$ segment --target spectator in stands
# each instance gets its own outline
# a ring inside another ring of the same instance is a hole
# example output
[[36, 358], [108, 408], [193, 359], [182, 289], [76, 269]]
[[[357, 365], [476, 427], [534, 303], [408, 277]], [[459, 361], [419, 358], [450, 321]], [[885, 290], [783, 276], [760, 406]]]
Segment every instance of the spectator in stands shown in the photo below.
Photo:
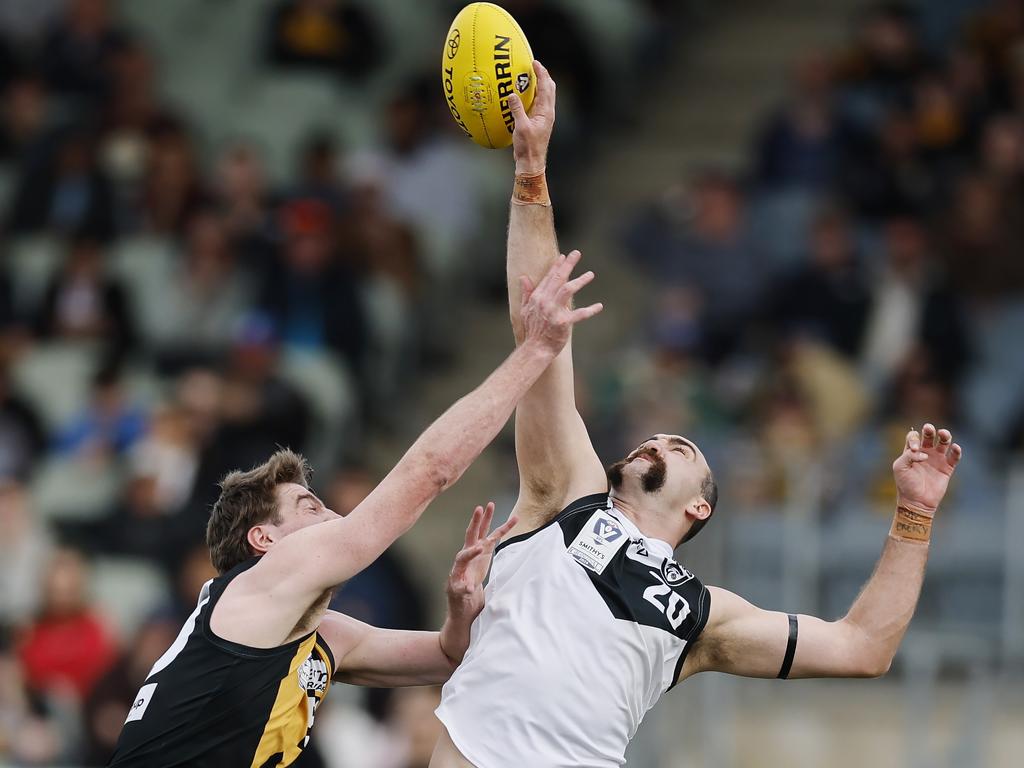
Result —
[[335, 215], [343, 215], [348, 207], [348, 195], [347, 186], [340, 173], [341, 159], [338, 143], [329, 133], [317, 131], [307, 137], [299, 150], [296, 185], [287, 196], [292, 199], [311, 199], [318, 200], [330, 206]]
[[243, 256], [248, 267], [258, 270], [263, 268], [268, 257], [269, 240], [274, 227], [270, 211], [274, 200], [267, 181], [262, 154], [257, 144], [243, 140], [238, 140], [230, 143], [220, 154], [214, 176], [212, 194], [214, 202], [222, 217], [230, 248]]
[[30, 619], [39, 608], [43, 578], [51, 547], [50, 536], [43, 523], [33, 512], [29, 495], [24, 485], [15, 479], [7, 478], [0, 482], [0, 625], [17, 625]]
[[69, 234], [82, 232], [95, 239], [105, 240], [111, 237], [115, 230], [113, 194], [110, 179], [98, 163], [96, 137], [84, 129], [74, 129], [59, 142], [54, 152], [39, 162], [22, 166], [14, 190], [7, 221], [9, 231], [20, 234], [41, 232]]
[[42, 422], [32, 405], [13, 390], [7, 366], [0, 363], [0, 479], [16, 479], [24, 481], [29, 478], [35, 465], [42, 457], [46, 444], [46, 438]]
[[154, 505], [161, 514], [174, 515], [182, 509], [191, 495], [198, 468], [198, 436], [195, 432], [194, 425], [184, 408], [175, 402], [170, 402], [158, 408], [150, 419], [146, 436], [133, 448], [130, 456], [132, 475], [153, 478]]
[[885, 1], [874, 4], [865, 12], [857, 30], [854, 45], [837, 61], [838, 80], [846, 92], [846, 109], [858, 120], [868, 125], [876, 124], [879, 117], [890, 108], [908, 103], [917, 77], [926, 69], [929, 62], [920, 43], [914, 12], [908, 3]]
[[147, 151], [147, 169], [143, 185], [142, 218], [144, 228], [151, 233], [166, 236], [179, 236], [183, 234], [185, 226], [191, 216], [208, 198], [197, 163], [195, 149], [187, 128], [183, 123], [175, 118], [166, 118], [149, 131], [149, 145]]
[[115, 647], [107, 627], [88, 597], [89, 568], [82, 554], [69, 548], [57, 551], [49, 563], [45, 577], [42, 607], [36, 619], [28, 627], [20, 639], [18, 655], [30, 690], [40, 692], [67, 687], [81, 699], [88, 695], [96, 682], [114, 660]]
[[104, 256], [101, 244], [94, 238], [87, 236], [76, 236], [69, 244], [67, 256], [59, 269], [51, 278], [43, 294], [36, 318], [36, 331], [44, 339], [72, 340], [87, 339], [104, 342], [113, 354], [123, 351], [133, 346], [136, 333], [126, 290], [119, 280], [105, 273]]
[[[385, 193], [385, 199], [393, 215], [414, 227], [425, 245], [428, 269], [441, 280], [448, 280], [462, 264], [460, 259], [480, 226], [482, 195], [474, 181], [476, 165], [470, 147], [462, 137], [439, 130], [434, 79], [418, 78], [405, 84], [387, 106], [383, 130], [386, 138], [386, 148], [380, 156], [364, 159], [366, 165], [355, 172], [374, 177]], [[445, 184], [437, 185], [437, 178], [445, 178]]]
[[173, 574], [187, 548], [193, 544], [200, 527], [192, 528], [193, 516], [183, 516], [186, 504], [192, 496], [199, 468], [198, 446], [188, 417], [180, 406], [169, 404], [158, 410], [151, 420], [146, 437], [130, 451], [128, 475], [116, 505], [108, 516], [94, 523], [81, 526], [82, 533], [91, 537], [91, 549], [107, 553], [142, 558], [162, 566], [168, 574]]
[[870, 302], [869, 287], [862, 266], [858, 260], [848, 219], [842, 211], [833, 208], [823, 210], [814, 220], [810, 240], [810, 254], [808, 260], [780, 279], [770, 296], [768, 315], [774, 327], [785, 336], [797, 336], [814, 339], [829, 346], [852, 360], [856, 358], [860, 350]]
[[871, 297], [862, 352], [862, 366], [867, 379], [874, 388], [886, 386], [903, 363], [911, 354], [923, 354], [934, 371], [947, 382], [957, 382], [968, 361], [968, 339], [961, 302], [939, 269], [923, 221], [910, 217], [893, 217], [886, 222], [884, 233], [885, 263], [870, 289]]
[[50, 96], [42, 79], [35, 74], [25, 73], [11, 78], [7, 85], [0, 90], [4, 95], [0, 113], [0, 163], [9, 163], [12, 168], [42, 168], [52, 148], [53, 134], [53, 112]]
[[840, 188], [848, 204], [854, 212], [872, 222], [878, 222], [890, 215], [919, 215], [935, 204], [940, 190], [937, 169], [926, 161], [918, 142], [914, 115], [907, 110], [895, 110], [882, 116], [878, 134], [857, 145], [847, 155], [840, 182]]
[[161, 348], [161, 358], [176, 365], [218, 361], [230, 345], [236, 320], [251, 305], [253, 290], [248, 274], [241, 269], [227, 231], [225, 218], [212, 208], [200, 208], [190, 217], [186, 230], [185, 250], [179, 262], [175, 264], [162, 292], [149, 298], [147, 310], [154, 339]]
[[84, 704], [83, 712], [85, 735], [84, 766], [105, 766], [113, 751], [128, 711], [154, 663], [172, 643], [180, 627], [177, 617], [168, 613], [157, 613], [147, 618], [129, 640], [118, 659], [98, 682]]
[[49, 30], [42, 48], [45, 53], [41, 60], [48, 82], [60, 93], [78, 97], [88, 102], [97, 102], [103, 98], [109, 85], [107, 66], [112, 55], [131, 38], [128, 33], [112, 19], [108, 0], [70, 0], [63, 15]]
[[953, 283], [964, 298], [979, 307], [1000, 303], [1010, 299], [1024, 297], [1024, 261], [1018, 257], [1024, 248], [1024, 233], [1018, 213], [1014, 211], [1013, 200], [1002, 196], [998, 184], [984, 175], [974, 173], [963, 176], [958, 182], [945, 224], [946, 228], [942, 241], [945, 261]]
[[679, 210], [662, 210], [645, 213], [634, 222], [626, 236], [626, 244], [634, 257], [653, 279], [664, 285], [687, 287], [700, 309], [700, 323], [705, 355], [716, 362], [735, 351], [740, 341], [741, 331], [760, 301], [768, 278], [766, 263], [747, 227], [745, 196], [736, 180], [724, 173], [712, 170], [703, 172], [697, 177], [688, 200], [691, 215], [683, 226], [679, 225]]
[[108, 362], [100, 366], [93, 379], [91, 397], [87, 406], [57, 433], [54, 449], [61, 454], [83, 458], [103, 460], [112, 457], [126, 454], [145, 434], [147, 419], [146, 411], [132, 400], [124, 385], [123, 372], [117, 362]]
[[310, 428], [310, 406], [305, 397], [279, 375], [280, 343], [272, 321], [266, 315], [250, 314], [241, 323], [227, 360], [220, 404], [219, 425], [203, 457], [207, 466], [199, 471], [200, 478], [210, 478], [210, 484], [216, 482], [231, 469], [240, 466], [254, 466], [280, 446], [288, 446], [298, 451], [303, 451]]
[[398, 405], [405, 385], [413, 379], [417, 364], [415, 351], [424, 334], [420, 319], [427, 311], [423, 302], [428, 289], [424, 282], [419, 244], [412, 228], [388, 212], [379, 184], [373, 179], [353, 180], [349, 201], [350, 209], [339, 226], [340, 259], [358, 278], [371, 336], [367, 346], [366, 375], [373, 385], [367, 388], [367, 406], [384, 422], [396, 425], [403, 415]]
[[76, 728], [74, 703], [58, 695], [30, 690], [26, 685], [23, 672], [16, 656], [12, 631], [8, 626], [0, 625], [0, 762], [21, 766], [41, 766], [67, 765], [77, 762]]
[[350, 78], [364, 78], [377, 68], [383, 57], [383, 41], [374, 19], [365, 9], [349, 0], [279, 0], [272, 10], [268, 23], [267, 59], [270, 63], [279, 67], [302, 68]]
[[287, 204], [281, 211], [281, 227], [285, 238], [280, 257], [274, 260], [264, 279], [260, 304], [267, 313], [282, 342], [291, 348], [334, 353], [358, 373], [362, 373], [367, 335], [366, 321], [356, 280], [348, 268], [338, 260], [336, 250], [336, 222], [329, 207], [317, 200], [297, 200]]
[[110, 93], [104, 104], [101, 120], [101, 155], [103, 166], [113, 181], [116, 200], [119, 232], [136, 232], [143, 226], [141, 202], [150, 149], [150, 135], [159, 134], [163, 126], [175, 121], [174, 113], [161, 101], [155, 81], [155, 66], [150, 53], [141, 43], [131, 42], [121, 47], [112, 57], [109, 65], [110, 79]]
[[852, 138], [853, 128], [846, 123], [835, 107], [829, 62], [819, 52], [805, 56], [795, 65], [789, 100], [769, 118], [762, 129], [755, 148], [755, 174], [759, 185], [771, 189], [786, 189], [797, 188], [812, 191], [826, 191], [837, 178], [843, 163], [843, 157]]
[[[684, 287], [671, 287], [657, 292], [654, 296], [646, 335], [622, 354], [617, 362], [606, 367], [594, 388], [592, 415], [586, 414], [598, 449], [638, 443], [661, 430], [655, 424], [671, 423], [681, 434], [702, 435], [701, 445], [708, 449], [711, 432], [726, 428], [729, 421], [728, 409], [716, 392], [702, 357], [706, 342], [700, 322], [701, 309], [695, 293]], [[588, 399], [582, 390], [578, 395], [584, 407]]]

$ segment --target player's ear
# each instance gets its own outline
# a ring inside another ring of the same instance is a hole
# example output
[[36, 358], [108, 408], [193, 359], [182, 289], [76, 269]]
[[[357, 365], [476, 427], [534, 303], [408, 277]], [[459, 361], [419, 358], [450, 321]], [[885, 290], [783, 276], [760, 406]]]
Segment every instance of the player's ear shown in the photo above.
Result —
[[688, 507], [686, 512], [696, 520], [705, 520], [710, 517], [712, 510], [709, 502], [702, 497], [697, 497]]
[[251, 548], [258, 554], [265, 554], [277, 538], [274, 534], [269, 525], [261, 524], [250, 528], [247, 534], [247, 540]]

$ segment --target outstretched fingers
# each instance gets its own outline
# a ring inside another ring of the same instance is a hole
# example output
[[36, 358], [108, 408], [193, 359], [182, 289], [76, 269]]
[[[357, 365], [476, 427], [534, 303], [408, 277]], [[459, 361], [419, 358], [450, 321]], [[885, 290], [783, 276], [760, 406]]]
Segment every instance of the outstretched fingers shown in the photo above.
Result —
[[506, 522], [493, 531], [487, 538], [488, 545], [496, 546], [514, 527], [519, 520], [513, 513]]
[[928, 450], [934, 447], [936, 443], [937, 431], [934, 425], [930, 423], [925, 423], [922, 429], [921, 445], [924, 450]]
[[479, 538], [482, 539], [486, 537], [492, 524], [495, 507], [494, 502], [488, 502], [484, 511], [479, 530]]
[[949, 465], [954, 468], [958, 465], [962, 457], [962, 449], [960, 445], [956, 443], [953, 443], [950, 448], [949, 452], [946, 454], [946, 458]]
[[564, 284], [559, 291], [557, 298], [561, 303], [568, 304], [574, 295], [591, 282], [595, 276], [594, 271], [588, 271], [569, 281]]
[[604, 308], [603, 303], [598, 302], [588, 306], [575, 309], [571, 312], [570, 319], [573, 324], [586, 320], [595, 316], [601, 312]]
[[452, 575], [458, 577], [463, 573], [470, 562], [484, 551], [484, 543], [478, 543], [460, 551], [456, 556], [452, 572]]
[[556, 84], [545, 67], [538, 60], [534, 60], [533, 66], [537, 81], [533, 107], [535, 116], [547, 116], [553, 113], [556, 97]]
[[484, 507], [477, 506], [472, 515], [465, 536], [464, 547], [468, 548], [477, 543], [481, 536], [481, 524], [484, 513]]

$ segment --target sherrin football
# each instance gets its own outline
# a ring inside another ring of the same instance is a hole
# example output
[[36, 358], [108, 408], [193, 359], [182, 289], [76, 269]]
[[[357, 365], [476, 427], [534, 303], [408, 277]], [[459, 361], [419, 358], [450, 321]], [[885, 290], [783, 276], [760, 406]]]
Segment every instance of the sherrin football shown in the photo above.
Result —
[[459, 127], [476, 143], [486, 148], [502, 148], [511, 145], [514, 121], [507, 99], [513, 91], [518, 93], [527, 112], [532, 105], [536, 87], [532, 52], [524, 34], [512, 16], [503, 8], [488, 2], [475, 2], [464, 7], [455, 18], [447, 35], [442, 56], [442, 83], [448, 108]]

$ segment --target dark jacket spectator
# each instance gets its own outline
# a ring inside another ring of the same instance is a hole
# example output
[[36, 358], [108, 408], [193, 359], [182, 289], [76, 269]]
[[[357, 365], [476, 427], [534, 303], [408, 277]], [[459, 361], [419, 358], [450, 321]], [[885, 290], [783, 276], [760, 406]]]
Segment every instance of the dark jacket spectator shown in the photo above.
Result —
[[367, 338], [366, 321], [354, 276], [337, 258], [334, 247], [334, 218], [326, 204], [313, 200], [300, 200], [289, 204], [282, 210], [282, 227], [286, 234], [282, 256], [271, 264], [264, 282], [261, 305], [273, 320], [282, 342], [292, 347], [333, 351], [358, 372], [362, 370]]
[[71, 0], [64, 15], [48, 30], [42, 50], [46, 52], [40, 59], [48, 82], [54, 89], [63, 94], [81, 97], [89, 101], [97, 101], [103, 97], [108, 86], [106, 66], [111, 54], [130, 39], [128, 33], [111, 19], [109, 0]]
[[809, 260], [781, 279], [771, 293], [768, 314], [776, 328], [784, 335], [808, 337], [818, 340], [850, 358], [855, 358], [861, 346], [870, 300], [868, 284], [854, 252], [848, 225], [842, 215], [836, 212], [825, 212], [815, 223], [811, 238], [811, 252]]
[[81, 237], [73, 241], [64, 265], [51, 279], [43, 295], [36, 322], [37, 332], [44, 338], [76, 339], [83, 338], [103, 340], [117, 353], [133, 345], [136, 334], [125, 289], [120, 282], [104, 273], [103, 255], [99, 243], [89, 237]]
[[113, 195], [109, 178], [99, 166], [94, 137], [85, 131], [76, 130], [65, 138], [53, 153], [38, 162], [23, 165], [15, 189], [7, 221], [8, 229], [14, 233], [32, 233], [44, 230], [66, 234], [84, 233], [95, 239], [106, 240], [114, 234], [115, 225]]

